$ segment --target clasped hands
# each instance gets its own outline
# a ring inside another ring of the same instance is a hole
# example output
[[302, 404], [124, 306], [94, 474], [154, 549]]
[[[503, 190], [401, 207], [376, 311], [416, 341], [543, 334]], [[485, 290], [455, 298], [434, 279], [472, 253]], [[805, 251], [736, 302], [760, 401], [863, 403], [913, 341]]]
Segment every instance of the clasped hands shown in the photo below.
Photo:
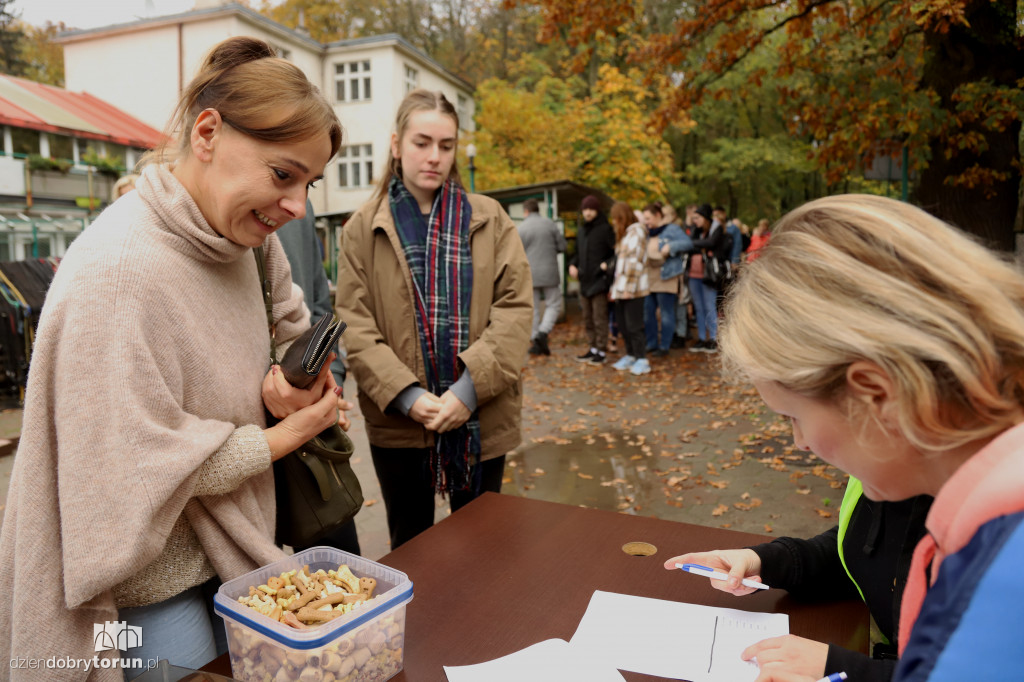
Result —
[[439, 398], [429, 391], [423, 394], [413, 403], [408, 416], [429, 430], [442, 433], [456, 429], [463, 425], [471, 415], [470, 409], [450, 390], [446, 390]]
[[[829, 646], [823, 643], [793, 635], [764, 639], [746, 648], [741, 655], [743, 660], [756, 660], [759, 667], [759, 674], [755, 682], [815, 682], [824, 676]], [[733, 549], [690, 553], [668, 559], [664, 565], [667, 570], [678, 570], [676, 564], [692, 563], [702, 565], [729, 574], [729, 580], [707, 580], [713, 588], [739, 596], [755, 593], [758, 589], [742, 586], [741, 579], [748, 578], [761, 582], [761, 559], [752, 549]]]
[[342, 388], [338, 387], [329, 366], [336, 356], [332, 353], [309, 389], [299, 389], [288, 383], [279, 367], [274, 365], [267, 373], [262, 384], [262, 400], [269, 413], [281, 421], [264, 431], [274, 461], [294, 450], [321, 432], [335, 424], [347, 431], [351, 424], [346, 413], [355, 406], [342, 397]]

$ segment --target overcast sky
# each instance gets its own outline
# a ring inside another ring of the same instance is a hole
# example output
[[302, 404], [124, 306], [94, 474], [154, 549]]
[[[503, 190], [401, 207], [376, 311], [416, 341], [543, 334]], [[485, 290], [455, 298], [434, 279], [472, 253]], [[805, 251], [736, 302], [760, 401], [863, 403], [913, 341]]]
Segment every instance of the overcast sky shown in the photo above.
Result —
[[190, 10], [194, 7], [195, 0], [15, 0], [10, 8], [26, 22], [35, 26], [42, 26], [48, 21], [55, 23], [62, 21], [70, 28], [92, 28], [133, 21], [139, 18], [172, 14]]

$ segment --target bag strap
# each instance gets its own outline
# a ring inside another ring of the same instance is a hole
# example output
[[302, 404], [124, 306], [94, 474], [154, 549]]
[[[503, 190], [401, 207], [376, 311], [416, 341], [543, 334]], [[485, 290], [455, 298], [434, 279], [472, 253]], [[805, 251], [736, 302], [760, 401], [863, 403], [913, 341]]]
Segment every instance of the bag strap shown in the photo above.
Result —
[[266, 272], [264, 256], [264, 247], [261, 245], [253, 249], [254, 256], [256, 260], [262, 293], [266, 312], [268, 328], [270, 333], [270, 357], [272, 366], [278, 364], [276, 349], [276, 325], [273, 320], [273, 312], [272, 291], [270, 282]]

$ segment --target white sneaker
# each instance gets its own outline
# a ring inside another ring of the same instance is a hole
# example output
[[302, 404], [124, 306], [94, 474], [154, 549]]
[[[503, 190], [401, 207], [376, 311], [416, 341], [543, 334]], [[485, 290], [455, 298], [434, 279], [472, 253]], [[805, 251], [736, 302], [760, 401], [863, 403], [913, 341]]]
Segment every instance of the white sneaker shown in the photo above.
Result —
[[636, 361], [636, 358], [633, 356], [627, 355], [622, 357], [615, 363], [611, 366], [616, 370], [621, 371], [629, 370]]
[[630, 373], [634, 375], [643, 375], [651, 372], [651, 368], [647, 359], [643, 358], [635, 361], [630, 369]]

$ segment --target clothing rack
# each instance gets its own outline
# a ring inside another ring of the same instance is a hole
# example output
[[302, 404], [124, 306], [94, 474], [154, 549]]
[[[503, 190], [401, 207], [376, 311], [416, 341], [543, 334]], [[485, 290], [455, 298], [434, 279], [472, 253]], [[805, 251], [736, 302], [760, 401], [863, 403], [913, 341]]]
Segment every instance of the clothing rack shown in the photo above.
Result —
[[29, 367], [37, 327], [47, 292], [59, 262], [59, 258], [42, 258], [23, 261], [0, 262], [0, 406], [7, 407], [18, 406], [23, 402]]

